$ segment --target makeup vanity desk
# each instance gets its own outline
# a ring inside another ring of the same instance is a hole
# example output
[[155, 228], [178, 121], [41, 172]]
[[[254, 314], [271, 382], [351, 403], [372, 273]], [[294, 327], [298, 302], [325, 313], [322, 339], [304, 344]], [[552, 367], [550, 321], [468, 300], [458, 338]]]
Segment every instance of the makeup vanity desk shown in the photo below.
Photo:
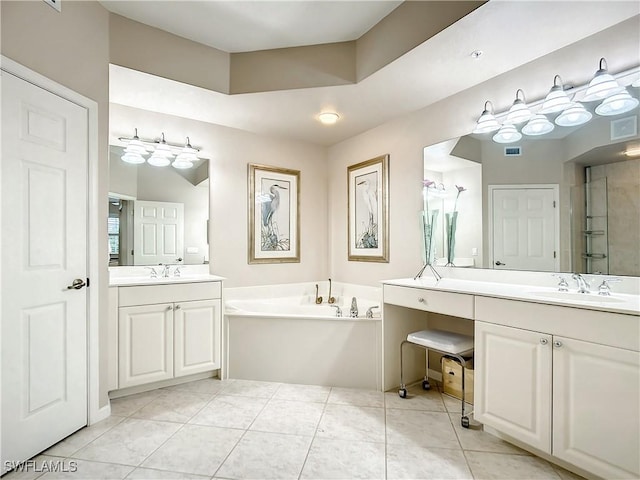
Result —
[[[410, 332], [433, 328], [474, 335], [474, 417], [486, 430], [542, 457], [589, 478], [640, 478], [640, 294], [613, 293], [610, 297], [591, 293], [559, 292], [548, 274], [532, 274], [533, 281], [523, 284], [444, 278], [438, 282], [432, 277], [383, 281], [382, 382], [384, 391], [398, 389], [400, 344]], [[424, 351], [405, 352], [405, 374], [407, 379], [421, 379], [424, 374]], [[635, 283], [629, 291], [640, 291]]]

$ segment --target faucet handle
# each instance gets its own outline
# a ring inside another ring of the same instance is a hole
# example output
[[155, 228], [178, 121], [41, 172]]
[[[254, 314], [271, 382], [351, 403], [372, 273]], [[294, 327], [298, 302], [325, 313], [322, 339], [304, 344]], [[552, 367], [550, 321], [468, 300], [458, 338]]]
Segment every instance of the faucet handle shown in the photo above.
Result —
[[373, 318], [373, 309], [376, 309], [380, 307], [376, 305], [369, 307], [366, 312], [366, 318]]
[[617, 277], [612, 277], [614, 278], [607, 278], [603, 279], [601, 285], [599, 286], [599, 290], [598, 294], [604, 296], [610, 296], [611, 292], [609, 283], [622, 282], [622, 279]]
[[563, 275], [555, 273], [551, 275], [559, 279], [558, 287], [558, 291], [565, 292], [569, 290], [568, 286], [569, 287], [568, 283], [566, 279]]
[[182, 265], [176, 265], [174, 269], [173, 276], [176, 277], [180, 277], [181, 275], [180, 267], [181, 269]]
[[330, 307], [335, 308], [336, 308], [336, 317], [342, 317], [342, 312], [341, 308], [337, 305], [333, 304], [330, 305]]
[[158, 278], [158, 272], [152, 267], [148, 267], [148, 266], [144, 268], [150, 270], [150, 278]]

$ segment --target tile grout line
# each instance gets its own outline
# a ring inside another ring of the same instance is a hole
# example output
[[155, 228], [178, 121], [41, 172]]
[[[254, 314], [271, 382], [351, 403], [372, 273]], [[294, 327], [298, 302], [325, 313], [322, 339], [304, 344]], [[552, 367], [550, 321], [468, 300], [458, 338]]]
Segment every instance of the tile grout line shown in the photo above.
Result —
[[329, 387], [329, 391], [325, 400], [323, 403], [323, 409], [318, 421], [310, 442], [309, 447], [298, 476], [298, 480], [300, 480], [310, 454], [311, 449], [315, 441], [318, 431], [320, 425], [324, 416], [327, 406], [329, 403], [329, 399], [333, 390], [333, 387]]

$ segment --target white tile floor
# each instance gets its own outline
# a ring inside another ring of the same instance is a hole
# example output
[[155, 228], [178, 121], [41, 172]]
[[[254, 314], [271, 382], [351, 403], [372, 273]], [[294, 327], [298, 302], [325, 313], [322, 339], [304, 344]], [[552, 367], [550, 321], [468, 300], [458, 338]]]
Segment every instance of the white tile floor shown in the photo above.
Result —
[[63, 461], [67, 466], [76, 461], [77, 472], [11, 472], [2, 480], [67, 478], [76, 480], [103, 479], [379, 479], [575, 479], [579, 477], [481, 431], [463, 429], [460, 425], [460, 402], [440, 393], [437, 387], [426, 393], [419, 386], [410, 388], [408, 399], [400, 399], [396, 393], [247, 381], [207, 379], [114, 400], [112, 404], [112, 416], [67, 438], [37, 457], [36, 461]]

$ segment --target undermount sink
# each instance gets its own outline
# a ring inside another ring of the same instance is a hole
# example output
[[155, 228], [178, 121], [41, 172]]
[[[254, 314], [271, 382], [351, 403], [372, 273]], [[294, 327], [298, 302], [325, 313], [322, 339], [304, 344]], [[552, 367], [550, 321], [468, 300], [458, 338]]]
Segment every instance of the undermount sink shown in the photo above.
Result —
[[595, 293], [582, 293], [572, 292], [550, 291], [533, 291], [528, 293], [533, 296], [561, 300], [595, 303], [624, 303], [625, 300], [611, 296], [606, 296]]

